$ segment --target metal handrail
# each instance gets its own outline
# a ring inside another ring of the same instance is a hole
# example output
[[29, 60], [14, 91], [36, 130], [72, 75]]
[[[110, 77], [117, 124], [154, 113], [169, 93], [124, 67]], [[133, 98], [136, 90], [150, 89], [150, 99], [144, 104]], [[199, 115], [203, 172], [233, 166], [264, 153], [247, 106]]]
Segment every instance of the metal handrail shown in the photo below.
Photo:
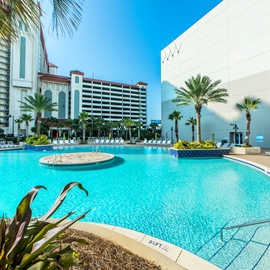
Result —
[[247, 223], [243, 223], [238, 225], [229, 226], [227, 227], [221, 228], [220, 233], [221, 241], [224, 242], [223, 239], [223, 231], [226, 230], [230, 230], [238, 228], [246, 227], [260, 224], [269, 223], [270, 223], [270, 220], [259, 220], [261, 221], [256, 221]]

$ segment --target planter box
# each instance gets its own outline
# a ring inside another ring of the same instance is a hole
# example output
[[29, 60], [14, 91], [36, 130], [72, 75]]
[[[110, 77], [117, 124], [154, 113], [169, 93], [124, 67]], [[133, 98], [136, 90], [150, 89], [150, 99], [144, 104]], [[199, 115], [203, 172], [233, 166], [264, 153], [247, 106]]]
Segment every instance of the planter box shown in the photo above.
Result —
[[31, 145], [25, 144], [25, 149], [28, 149], [34, 151], [43, 151], [52, 150], [53, 148], [52, 144], [46, 145]]
[[261, 152], [261, 148], [259, 147], [232, 147], [231, 149], [231, 153], [236, 154], [250, 154], [248, 155], [253, 154], [260, 154]]
[[223, 155], [227, 155], [230, 153], [230, 149], [228, 148], [223, 148], [225, 149], [220, 148], [214, 149], [189, 149], [181, 150], [170, 148], [170, 156], [172, 156], [178, 158], [188, 158], [207, 157], [222, 157]]

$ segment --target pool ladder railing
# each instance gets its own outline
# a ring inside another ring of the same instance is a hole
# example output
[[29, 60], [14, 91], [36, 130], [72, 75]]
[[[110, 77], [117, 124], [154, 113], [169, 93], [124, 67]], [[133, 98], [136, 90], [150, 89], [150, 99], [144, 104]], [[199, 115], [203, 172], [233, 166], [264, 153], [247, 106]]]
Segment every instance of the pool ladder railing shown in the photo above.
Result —
[[62, 155], [60, 154], [56, 154], [52, 156], [52, 160], [49, 161], [48, 163], [50, 164], [50, 161], [52, 162], [52, 165], [54, 165], [57, 160], [58, 156], [59, 158], [59, 162], [63, 163], [62, 162]]
[[266, 220], [261, 220], [255, 221], [244, 223], [239, 224], [237, 225], [229, 226], [221, 228], [220, 233], [220, 237], [222, 242], [224, 242], [223, 231], [226, 230], [239, 229], [243, 227], [247, 227], [255, 225], [265, 224], [266, 223], [270, 223], [270, 220], [268, 219]]
[[100, 151], [99, 147], [92, 147], [92, 152], [100, 152]]

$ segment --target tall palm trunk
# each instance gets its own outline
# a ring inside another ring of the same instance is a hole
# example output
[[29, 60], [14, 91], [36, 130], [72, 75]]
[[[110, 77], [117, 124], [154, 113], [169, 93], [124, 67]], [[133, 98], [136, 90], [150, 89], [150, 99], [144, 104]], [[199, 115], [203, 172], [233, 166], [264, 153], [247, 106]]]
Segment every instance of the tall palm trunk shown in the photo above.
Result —
[[192, 141], [196, 140], [195, 139], [194, 133], [195, 129], [193, 124], [192, 127]]
[[26, 136], [28, 139], [29, 129], [29, 123], [30, 122], [26, 121]]
[[41, 124], [41, 114], [39, 111], [37, 114], [37, 135], [40, 136]]
[[199, 104], [200, 105], [195, 105], [196, 114], [197, 124], [197, 142], [200, 142], [201, 140], [201, 127], [200, 129], [201, 122], [201, 110], [202, 106]]
[[175, 135], [177, 143], [179, 139], [178, 132], [178, 121], [179, 120], [175, 119]]
[[85, 142], [85, 136], [86, 126], [87, 125], [83, 124], [83, 142]]
[[247, 112], [246, 115], [247, 125], [246, 134], [245, 143], [247, 147], [249, 145], [250, 135], [250, 128], [251, 120], [251, 116], [250, 112]]

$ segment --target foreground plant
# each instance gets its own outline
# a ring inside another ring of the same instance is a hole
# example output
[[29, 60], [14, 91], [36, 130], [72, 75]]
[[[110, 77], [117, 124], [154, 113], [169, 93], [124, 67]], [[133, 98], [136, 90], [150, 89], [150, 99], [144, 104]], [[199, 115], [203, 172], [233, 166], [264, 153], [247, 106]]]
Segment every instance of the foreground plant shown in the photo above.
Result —
[[179, 140], [178, 142], [174, 144], [173, 148], [176, 149], [212, 149], [217, 148], [215, 142], [213, 141], [207, 140], [199, 142], [194, 141], [190, 142], [189, 142], [185, 140]]
[[74, 211], [70, 212], [66, 215], [54, 223], [47, 220], [53, 215], [63, 202], [70, 189], [76, 186], [85, 191], [88, 197], [88, 193], [79, 182], [73, 182], [66, 185], [50, 209], [46, 214], [39, 218], [32, 220], [32, 211], [30, 207], [38, 192], [42, 188], [47, 189], [43, 186], [37, 186], [27, 193], [18, 206], [14, 217], [10, 224], [3, 218], [1, 219], [0, 230], [0, 270], [12, 269], [21, 270], [28, 269], [32, 270], [45, 269], [49, 270], [58, 269], [66, 269], [72, 266], [80, 264], [77, 254], [70, 245], [74, 241], [82, 244], [86, 244], [85, 240], [68, 237], [63, 236], [63, 232], [77, 221], [84, 217], [89, 211], [85, 212], [74, 220], [63, 223], [63, 221], [72, 215]]
[[47, 145], [51, 144], [51, 142], [46, 135], [43, 135], [39, 136], [35, 135], [35, 136], [28, 137], [26, 140], [26, 143], [30, 145]]

